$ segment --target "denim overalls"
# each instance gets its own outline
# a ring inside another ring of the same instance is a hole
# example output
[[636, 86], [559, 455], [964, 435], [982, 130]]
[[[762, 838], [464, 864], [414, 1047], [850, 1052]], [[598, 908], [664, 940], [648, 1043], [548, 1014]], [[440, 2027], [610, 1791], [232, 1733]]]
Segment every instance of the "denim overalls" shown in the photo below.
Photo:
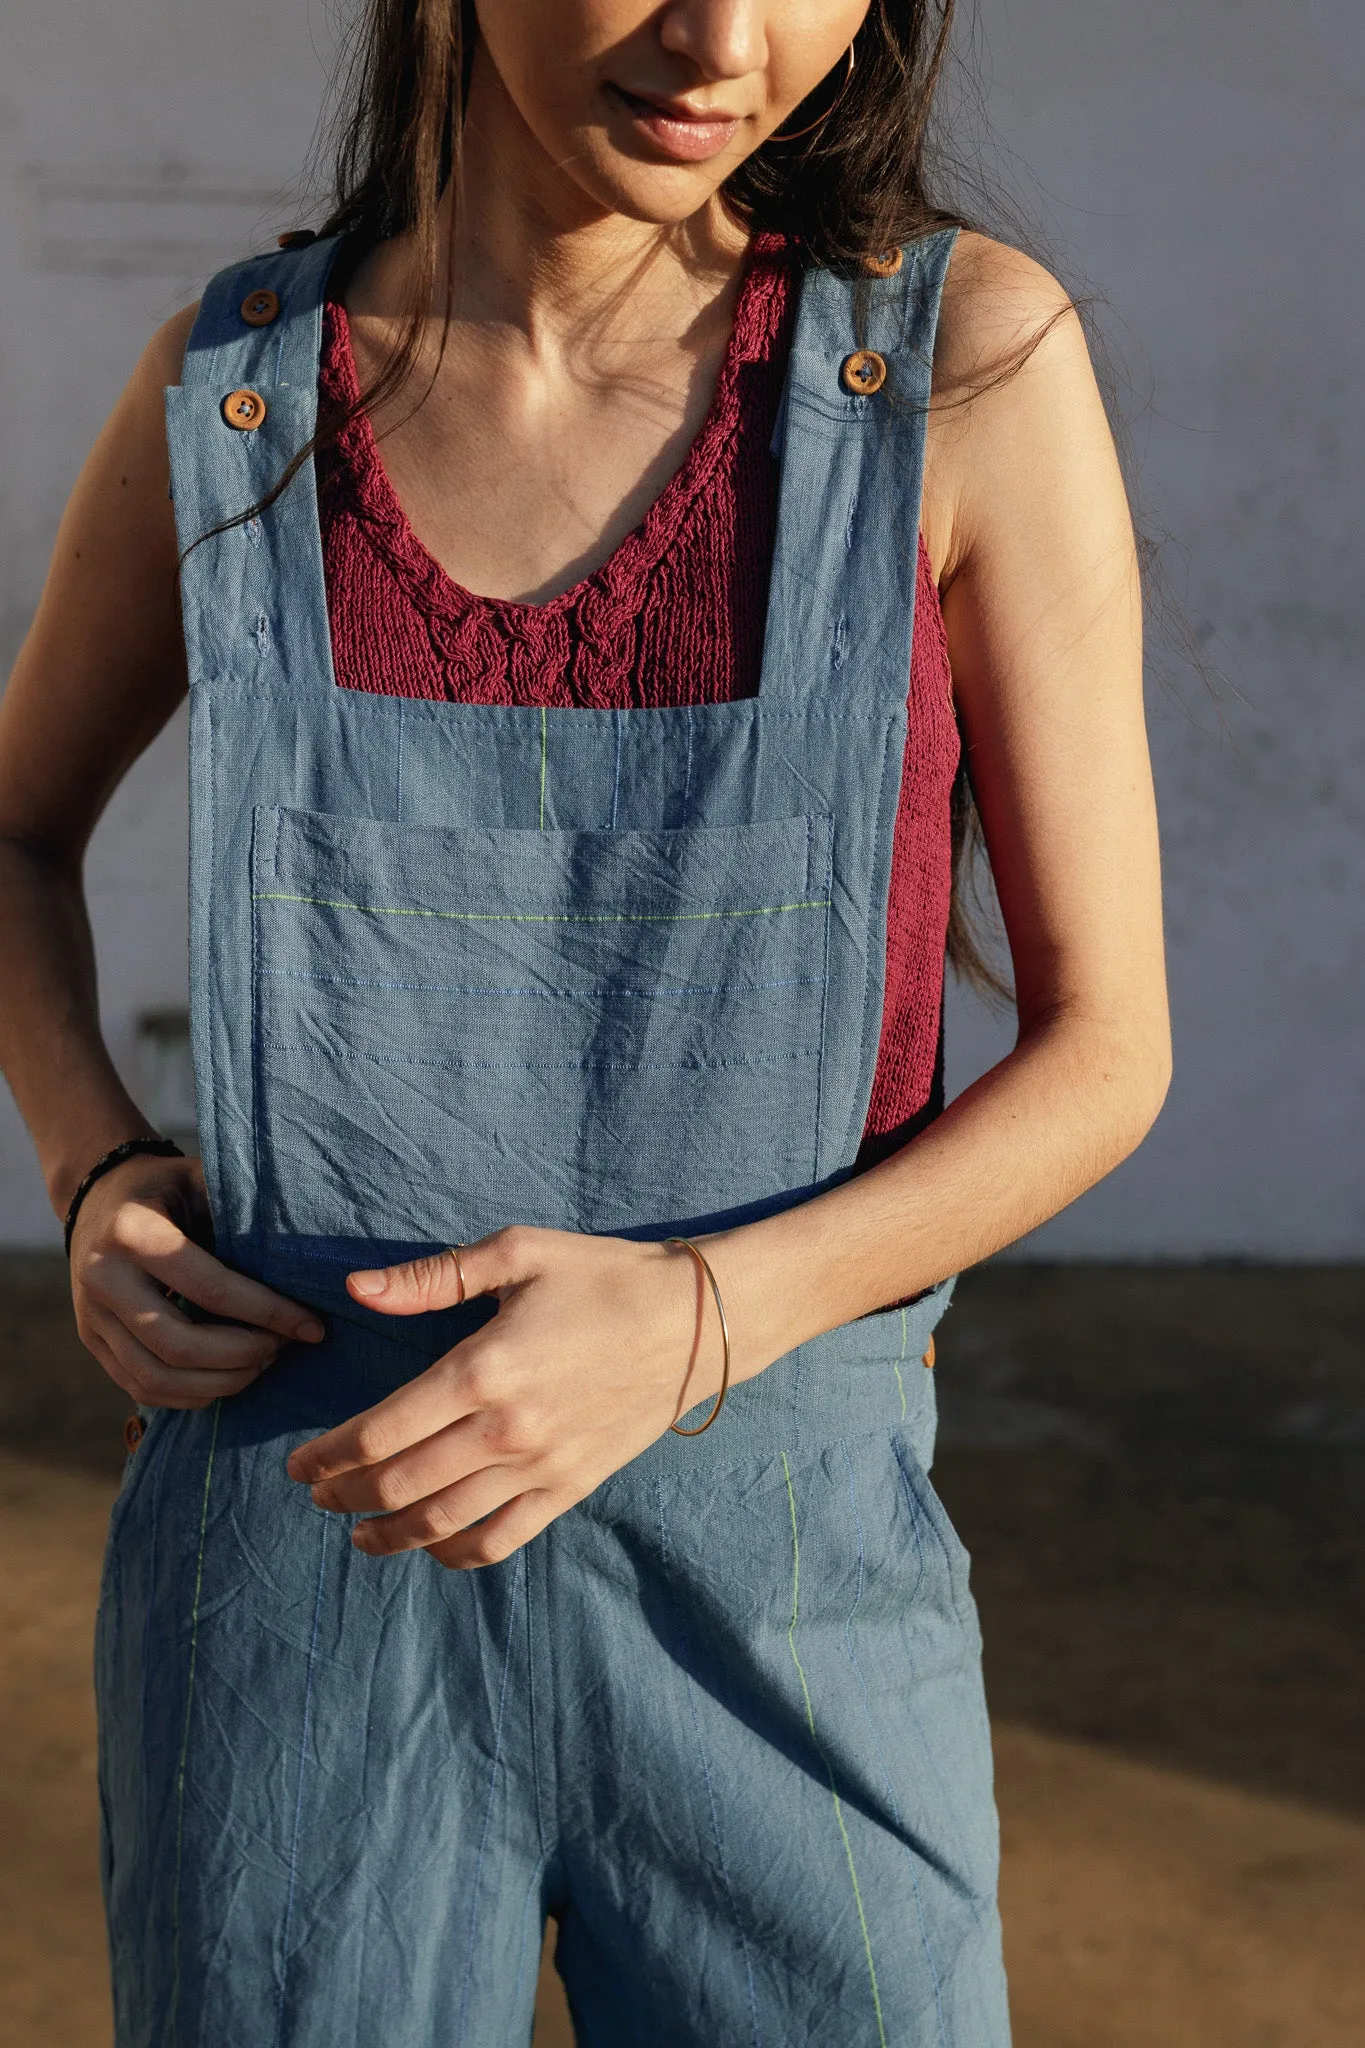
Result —
[[[451, 1574], [424, 1553], [372, 1560], [284, 1474], [288, 1450], [415, 1375], [490, 1312], [487, 1305], [399, 1323], [364, 1312], [343, 1291], [345, 1272], [517, 1222], [647, 1237], [702, 1231], [794, 1203], [848, 1173], [863, 1130], [880, 1030], [890, 858], [904, 748], [919, 503], [934, 327], [952, 235], [911, 248], [898, 275], [852, 284], [818, 271], [806, 278], [776, 441], [782, 487], [760, 691], [756, 699], [690, 708], [606, 711], [467, 706], [349, 693], [334, 684], [312, 465], [270, 509], [201, 543], [184, 564], [183, 599], [192, 688], [192, 1000], [203, 1153], [221, 1256], [325, 1314], [327, 1341], [287, 1352], [249, 1392], [200, 1413], [154, 1412], [114, 1510], [98, 1638], [102, 1788], [118, 2048], [510, 2048], [527, 2042], [546, 1912], [582, 2044], [690, 2048], [1002, 2048], [1007, 2041], [988, 1736], [966, 1558], [926, 1477], [934, 1432], [932, 1378], [919, 1363], [949, 1288], [810, 1342], [734, 1392], [713, 1432], [661, 1440], [501, 1567]], [[167, 409], [178, 532], [186, 547], [263, 496], [314, 429], [323, 297], [332, 243], [230, 270], [211, 284]], [[861, 347], [885, 359], [886, 385], [868, 396], [847, 361]]]

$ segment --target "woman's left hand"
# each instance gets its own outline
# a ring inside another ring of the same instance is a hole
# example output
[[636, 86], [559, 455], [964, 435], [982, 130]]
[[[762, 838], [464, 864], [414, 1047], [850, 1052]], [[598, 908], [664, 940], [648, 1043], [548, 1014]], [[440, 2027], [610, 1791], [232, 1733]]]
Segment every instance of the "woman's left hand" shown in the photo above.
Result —
[[369, 1516], [352, 1533], [356, 1548], [378, 1556], [424, 1547], [443, 1565], [462, 1568], [501, 1562], [661, 1436], [685, 1411], [719, 1392], [722, 1347], [715, 1307], [693, 1259], [683, 1248], [514, 1226], [452, 1252], [379, 1271], [352, 1273], [347, 1286], [357, 1302], [385, 1314], [410, 1315], [451, 1307], [461, 1300], [460, 1266], [469, 1298], [495, 1294], [500, 1306], [492, 1320], [383, 1402], [293, 1452], [287, 1468], [323, 1509]]

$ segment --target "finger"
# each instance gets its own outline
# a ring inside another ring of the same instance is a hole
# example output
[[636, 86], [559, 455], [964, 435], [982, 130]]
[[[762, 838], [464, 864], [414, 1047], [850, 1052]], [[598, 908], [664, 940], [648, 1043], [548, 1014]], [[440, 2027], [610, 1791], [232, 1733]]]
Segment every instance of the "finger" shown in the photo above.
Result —
[[493, 1459], [474, 1418], [466, 1418], [417, 1443], [399, 1455], [375, 1465], [356, 1467], [312, 1486], [313, 1503], [327, 1511], [357, 1514], [392, 1514], [501, 1461]]
[[362, 1520], [352, 1533], [353, 1546], [369, 1555], [386, 1556], [428, 1547], [458, 1534], [514, 1499], [524, 1488], [524, 1478], [506, 1470], [486, 1469], [452, 1486], [445, 1487], [400, 1512]]
[[270, 1332], [234, 1326], [195, 1323], [166, 1298], [156, 1283], [129, 1261], [112, 1262], [87, 1283], [87, 1292], [97, 1305], [111, 1313], [160, 1361], [179, 1370], [225, 1371], [235, 1373], [260, 1371], [277, 1357], [283, 1340]]
[[296, 1481], [312, 1485], [355, 1469], [384, 1463], [474, 1413], [478, 1405], [466, 1387], [462, 1345], [372, 1408], [298, 1448], [288, 1457], [287, 1470]]
[[100, 1318], [91, 1334], [99, 1341], [96, 1356], [119, 1385], [142, 1405], [175, 1409], [198, 1409], [242, 1391], [259, 1377], [259, 1370], [239, 1373], [180, 1371], [161, 1363], [116, 1317]]
[[539, 1534], [569, 1503], [558, 1500], [546, 1490], [535, 1490], [518, 1495], [501, 1508], [458, 1535], [428, 1547], [433, 1558], [449, 1569], [475, 1569], [503, 1562]]
[[278, 1294], [261, 1283], [231, 1269], [184, 1235], [168, 1218], [155, 1219], [163, 1227], [147, 1232], [145, 1241], [127, 1247], [142, 1266], [159, 1281], [209, 1313], [270, 1331], [289, 1341], [318, 1342], [326, 1332], [315, 1312]]
[[349, 1274], [346, 1285], [354, 1298], [384, 1314], [416, 1315], [450, 1307], [489, 1289], [489, 1282], [480, 1269], [487, 1263], [477, 1258], [481, 1246], [461, 1246], [386, 1268], [358, 1270]]

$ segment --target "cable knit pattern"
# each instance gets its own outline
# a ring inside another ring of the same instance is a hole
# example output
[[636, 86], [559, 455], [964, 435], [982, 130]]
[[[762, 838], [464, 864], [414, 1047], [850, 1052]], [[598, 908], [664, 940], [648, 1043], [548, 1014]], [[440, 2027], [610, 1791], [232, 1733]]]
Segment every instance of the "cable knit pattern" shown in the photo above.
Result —
[[[456, 584], [417, 539], [391, 487], [368, 420], [356, 418], [318, 466], [324, 559], [336, 678], [339, 686], [376, 693], [465, 702], [606, 708], [723, 702], [757, 694], [777, 511], [777, 469], [769, 452], [796, 306], [795, 274], [781, 240], [761, 237], [755, 244], [711, 407], [685, 459], [637, 527], [595, 572], [543, 605], [482, 598]], [[926, 552], [921, 541], [905, 767], [893, 849], [883, 1027], [860, 1164], [885, 1155], [941, 1108], [941, 1005], [950, 880], [949, 799], [959, 754], [943, 615]], [[359, 390], [345, 311], [333, 303], [326, 310], [320, 396], [325, 404], [347, 405]]]

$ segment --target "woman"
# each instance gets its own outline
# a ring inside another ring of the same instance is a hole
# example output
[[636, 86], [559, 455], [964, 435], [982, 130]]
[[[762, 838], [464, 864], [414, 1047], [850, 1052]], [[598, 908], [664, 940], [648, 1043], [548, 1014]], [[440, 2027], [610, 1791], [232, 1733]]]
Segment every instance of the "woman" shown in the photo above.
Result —
[[[1155, 828], [1141, 713], [1138, 582], [1121, 480], [1074, 312], [1044, 272], [928, 206], [920, 142], [946, 26], [914, 0], [374, 0], [333, 221], [225, 275], [155, 338], [80, 479], [3, 713], [5, 1061], [67, 1230], [80, 1331], [146, 1423], [113, 1517], [99, 1640], [106, 1871], [120, 2043], [499, 2044], [526, 2039], [545, 1915], [584, 2043], [1005, 2043], [988, 1744], [965, 1558], [930, 1487], [933, 1331], [954, 1274], [1052, 1215], [1132, 1150], [1159, 1108], [1168, 1070]], [[79, 863], [103, 802], [189, 686], [192, 705], [192, 990], [204, 1168], [167, 1155], [101, 1045]], [[940, 1115], [939, 1024], [959, 725], [1000, 891], [1020, 1011], [1016, 1050]]]

